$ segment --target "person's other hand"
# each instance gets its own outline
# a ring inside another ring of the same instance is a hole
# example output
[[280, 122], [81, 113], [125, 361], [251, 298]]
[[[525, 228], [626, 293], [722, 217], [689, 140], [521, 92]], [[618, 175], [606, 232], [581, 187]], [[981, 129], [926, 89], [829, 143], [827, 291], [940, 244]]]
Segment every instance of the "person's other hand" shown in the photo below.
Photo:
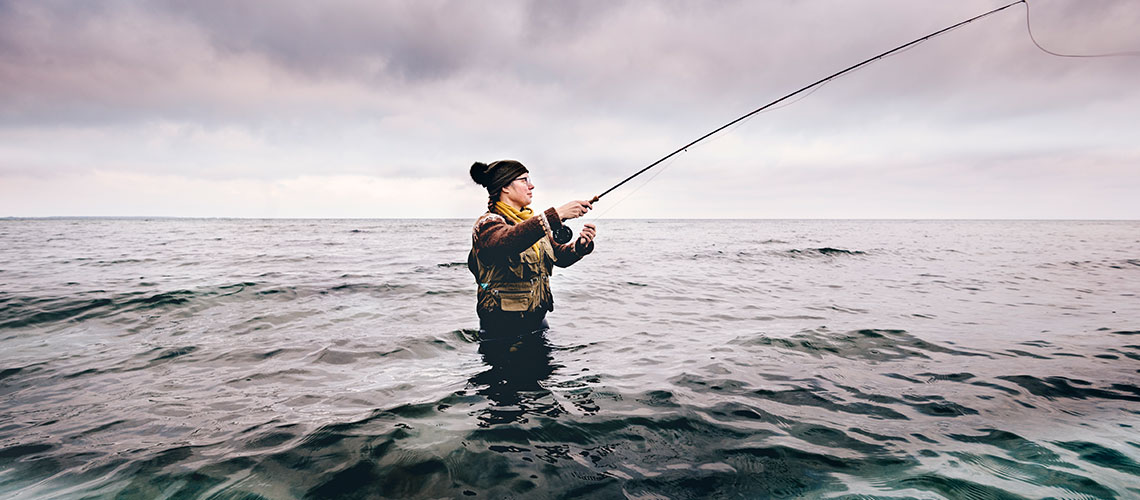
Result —
[[596, 235], [596, 229], [595, 225], [587, 223], [582, 229], [576, 242], [576, 249], [583, 249], [591, 243]]

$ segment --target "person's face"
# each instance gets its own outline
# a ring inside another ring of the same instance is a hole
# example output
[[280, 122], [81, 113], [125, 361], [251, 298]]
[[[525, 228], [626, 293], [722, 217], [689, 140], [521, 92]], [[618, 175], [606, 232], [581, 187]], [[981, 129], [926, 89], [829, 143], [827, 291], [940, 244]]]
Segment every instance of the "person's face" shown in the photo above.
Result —
[[502, 189], [502, 197], [503, 201], [518, 208], [523, 208], [527, 206], [531, 203], [533, 197], [532, 193], [535, 186], [530, 181], [530, 173], [523, 173]]

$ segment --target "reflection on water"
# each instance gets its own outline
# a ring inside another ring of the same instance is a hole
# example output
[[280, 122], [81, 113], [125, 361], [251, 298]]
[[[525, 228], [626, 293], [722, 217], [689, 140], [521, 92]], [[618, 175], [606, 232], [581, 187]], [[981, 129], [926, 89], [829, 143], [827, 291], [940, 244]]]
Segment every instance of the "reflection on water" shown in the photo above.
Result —
[[543, 384], [559, 366], [552, 364], [551, 347], [546, 337], [546, 329], [513, 339], [484, 341], [480, 343], [478, 351], [487, 365], [487, 369], [470, 378], [471, 384], [480, 388], [477, 393], [486, 397], [493, 403], [478, 414], [482, 426], [517, 422], [526, 423], [528, 415], [540, 415], [550, 417], [558, 417], [564, 412], [551, 393]]

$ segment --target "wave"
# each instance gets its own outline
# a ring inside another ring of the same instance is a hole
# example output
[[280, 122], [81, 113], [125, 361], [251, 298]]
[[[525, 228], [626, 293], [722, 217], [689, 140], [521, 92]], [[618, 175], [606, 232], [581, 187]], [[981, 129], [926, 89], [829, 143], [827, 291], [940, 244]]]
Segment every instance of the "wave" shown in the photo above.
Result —
[[[936, 436], [967, 445], [957, 451], [923, 434], [907, 434], [916, 422], [892, 408], [911, 407], [923, 414], [944, 418], [973, 414], [934, 396], [868, 394], [852, 387], [838, 386], [858, 402], [844, 402], [822, 388], [806, 385], [779, 390], [755, 389], [740, 381], [684, 375], [670, 381], [675, 390], [650, 390], [622, 397], [644, 403], [655, 411], [631, 415], [617, 411], [589, 413], [583, 418], [557, 410], [561, 400], [515, 386], [522, 398], [501, 403], [499, 411], [525, 410], [525, 418], [487, 422], [475, 428], [464, 423], [490, 409], [488, 395], [466, 389], [416, 403], [402, 403], [375, 410], [360, 418], [315, 424], [278, 418], [251, 425], [203, 444], [132, 450], [113, 458], [103, 454], [63, 457], [57, 444], [24, 443], [0, 449], [0, 460], [13, 464], [13, 473], [31, 480], [46, 474], [72, 480], [85, 491], [104, 491], [123, 496], [274, 498], [283, 490], [305, 498], [384, 497], [494, 498], [528, 496], [647, 498], [813, 497], [847, 491], [853, 481], [885, 496], [902, 489], [952, 498], [1017, 498], [1018, 489], [1030, 484], [1056, 496], [1118, 497], [1120, 493], [1087, 475], [1068, 458], [1140, 477], [1140, 466], [1126, 454], [1096, 443], [1076, 440], [1036, 442], [1010, 431], [993, 428]], [[983, 475], [979, 482], [932, 473], [923, 459], [954, 458], [966, 471]], [[817, 416], [844, 414], [868, 418], [864, 423], [900, 421], [904, 424], [862, 427], [801, 417], [810, 408], [824, 409]], [[84, 435], [124, 427], [129, 422], [119, 419], [76, 430]], [[918, 374], [965, 384], [977, 377], [967, 372]], [[600, 393], [599, 380], [595, 378], [557, 382], [550, 387], [585, 385]], [[677, 395], [691, 390], [719, 393], [715, 398], [696, 399]], [[177, 349], [160, 352], [158, 358], [176, 355]]]
[[1059, 376], [1054, 376], [1041, 378], [1029, 375], [998, 376], [997, 378], [1017, 384], [1033, 395], [1044, 397], [1048, 399], [1068, 398], [1073, 399], [1102, 399], [1140, 402], [1140, 387], [1129, 384], [1113, 384], [1107, 388], [1099, 388], [1091, 387], [1092, 383], [1087, 381]]
[[800, 332], [789, 337], [771, 337], [764, 335], [753, 337], [735, 339], [732, 343], [755, 346], [774, 347], [807, 354], [815, 357], [832, 356], [856, 360], [875, 361], [885, 361], [915, 359], [930, 359], [932, 354], [942, 354], [971, 357], [993, 357], [987, 353], [947, 347], [915, 337], [904, 330], [866, 329], [840, 333], [832, 332], [824, 328]]
[[866, 255], [867, 252], [859, 250], [851, 250], [828, 247], [822, 247], [818, 248], [796, 249], [787, 250], [785, 253], [793, 256], [805, 256], [809, 257], [826, 256], [855, 256]]
[[80, 322], [128, 313], [141, 313], [179, 308], [199, 308], [217, 305], [224, 300], [254, 300], [258, 297], [278, 296], [285, 300], [347, 292], [380, 295], [399, 293], [438, 295], [457, 294], [457, 290], [432, 290], [405, 284], [391, 283], [350, 282], [335, 285], [285, 286], [273, 286], [266, 282], [242, 282], [230, 284], [189, 289], [179, 289], [159, 292], [149, 291], [110, 293], [103, 290], [93, 290], [58, 296], [0, 296], [0, 305], [4, 306], [0, 316], [0, 329], [14, 329], [45, 326], [62, 322]]
[[[130, 292], [92, 299], [77, 299], [71, 296], [55, 297], [12, 297], [0, 319], [0, 329], [10, 329], [44, 325], [64, 321], [74, 321], [78, 322], [90, 319], [104, 317], [123, 312], [134, 312], [185, 305], [199, 298], [232, 295], [234, 287], [245, 284], [223, 286], [200, 291], [184, 290], [176, 290], [165, 292]], [[101, 294], [106, 293], [101, 291], [83, 292], [83, 294]]]
[[1112, 269], [1119, 270], [1132, 271], [1140, 269], [1140, 259], [1106, 259], [1102, 260], [1073, 260], [1056, 263], [1052, 262], [1039, 264], [1036, 267], [1040, 269], [1066, 269], [1089, 270]]

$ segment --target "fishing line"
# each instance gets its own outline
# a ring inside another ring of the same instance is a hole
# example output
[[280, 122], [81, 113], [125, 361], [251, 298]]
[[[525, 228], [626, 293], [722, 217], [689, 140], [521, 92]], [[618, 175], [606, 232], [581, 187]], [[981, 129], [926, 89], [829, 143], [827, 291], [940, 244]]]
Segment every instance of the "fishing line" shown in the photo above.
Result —
[[609, 212], [648, 184], [658, 176], [667, 171], [672, 164], [676, 161], [676, 157], [661, 165], [657, 172], [652, 175], [640, 184], [636, 186], [626, 195], [615, 202], [609, 204], [609, 206], [603, 211], [591, 216], [589, 220], [594, 221], [602, 218]]
[[1136, 57], [1140, 56], [1140, 51], [1127, 51], [1092, 54], [1068, 54], [1055, 52], [1045, 48], [1037, 41], [1032, 31], [1030, 20], [1030, 5], [1028, 1], [1022, 0], [1026, 7], [1026, 27], [1030, 39], [1036, 47], [1047, 54], [1059, 57], [1076, 58], [1093, 58], [1116, 57]]
[[[833, 80], [859, 69], [875, 61], [898, 54], [928, 40], [1021, 3], [1026, 4], [1026, 25], [1029, 36], [1035, 46], [1045, 53], [1060, 57], [1080, 57], [1084, 58], [1103, 57], [1140, 56], [1140, 51], [1134, 51], [1094, 54], [1064, 54], [1051, 51], [1041, 46], [1033, 36], [1030, 23], [1029, 4], [1028, 0], [1018, 0], [926, 35], [862, 61], [818, 80], [743, 115], [703, 135], [643, 168], [591, 199], [592, 204], [641, 174], [698, 144], [706, 139], [747, 120], [755, 115], [765, 111], [793, 97], [810, 90], [807, 94], [774, 109], [778, 109], [793, 104], [809, 96], [820, 88]], [[566, 225], [553, 234], [555, 241], [566, 244], [573, 236], [573, 232]], [[629, 197], [627, 194], [619, 203]], [[638, 187], [644, 186], [647, 182]]]

